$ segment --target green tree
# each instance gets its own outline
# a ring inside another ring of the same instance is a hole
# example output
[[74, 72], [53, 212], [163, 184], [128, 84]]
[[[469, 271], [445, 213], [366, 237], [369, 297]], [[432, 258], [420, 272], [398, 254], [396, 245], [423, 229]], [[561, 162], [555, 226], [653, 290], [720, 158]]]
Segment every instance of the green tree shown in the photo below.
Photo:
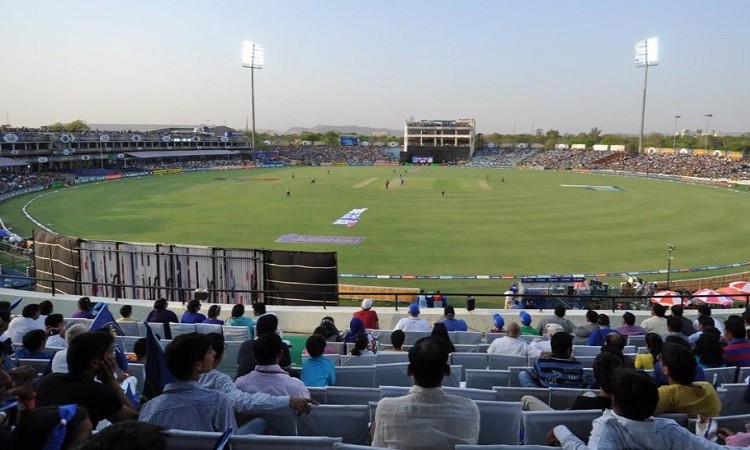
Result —
[[64, 126], [65, 131], [72, 132], [80, 132], [87, 131], [91, 128], [82, 120], [78, 119], [69, 123]]

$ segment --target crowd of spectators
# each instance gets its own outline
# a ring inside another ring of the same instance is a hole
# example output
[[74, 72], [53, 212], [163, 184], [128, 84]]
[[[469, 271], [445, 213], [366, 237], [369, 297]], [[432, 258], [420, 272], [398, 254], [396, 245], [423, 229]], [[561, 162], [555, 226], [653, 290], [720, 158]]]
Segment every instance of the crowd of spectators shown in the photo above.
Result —
[[154, 161], [152, 160], [136, 166], [137, 169], [145, 170], [147, 171], [161, 169], [195, 169], [206, 168], [229, 167], [240, 167], [250, 162], [251, 161], [244, 161], [239, 158], [235, 159], [218, 159], [196, 160], [185, 159], [174, 161]]
[[531, 149], [511, 149], [488, 148], [476, 150], [471, 160], [465, 165], [468, 167], [493, 168], [508, 168], [515, 167], [521, 161], [534, 155], [538, 151]]
[[750, 163], [743, 160], [735, 160], [723, 157], [700, 155], [627, 154], [623, 154], [622, 158], [602, 164], [592, 164], [588, 168], [597, 169], [604, 169], [643, 173], [689, 176], [704, 178], [717, 178], [750, 179]]
[[399, 162], [391, 154], [382, 151], [376, 147], [361, 147], [357, 146], [351, 147], [309, 146], [302, 147], [278, 148], [279, 159], [284, 162], [301, 162], [312, 165], [335, 164], [344, 163], [355, 164], [373, 164], [377, 162]]
[[558, 170], [587, 168], [592, 163], [608, 157], [614, 153], [610, 151], [594, 151], [578, 150], [555, 149], [547, 151], [538, 152], [519, 162], [519, 165], [534, 167], [543, 167], [546, 169], [554, 169]]
[[8, 172], [0, 172], [0, 194], [22, 189], [32, 187], [41, 186], [45, 187], [54, 182], [61, 181], [65, 181], [67, 177], [58, 173], [41, 172], [37, 173], [27, 172], [22, 173]]

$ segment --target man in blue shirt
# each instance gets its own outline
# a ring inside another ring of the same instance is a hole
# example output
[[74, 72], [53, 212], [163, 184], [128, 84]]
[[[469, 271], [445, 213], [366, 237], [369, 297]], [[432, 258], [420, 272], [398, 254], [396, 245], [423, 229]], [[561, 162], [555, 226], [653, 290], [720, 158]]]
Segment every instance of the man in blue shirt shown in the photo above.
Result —
[[440, 321], [445, 324], [446, 328], [449, 332], [452, 331], [467, 331], [468, 327], [465, 321], [461, 319], [455, 319], [455, 309], [451, 306], [446, 306], [444, 309], [444, 313], [445, 319]]

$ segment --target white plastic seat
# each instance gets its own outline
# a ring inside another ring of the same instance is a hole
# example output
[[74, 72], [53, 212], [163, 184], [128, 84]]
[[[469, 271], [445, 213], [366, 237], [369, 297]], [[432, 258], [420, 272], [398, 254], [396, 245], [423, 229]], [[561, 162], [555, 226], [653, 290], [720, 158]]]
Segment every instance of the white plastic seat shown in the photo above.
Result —
[[345, 355], [341, 355], [339, 359], [340, 366], [375, 366], [377, 358], [376, 355], [367, 355], [359, 356]]
[[191, 333], [196, 333], [196, 324], [180, 323], [170, 323], [170, 327], [172, 338], [181, 335]]
[[454, 343], [459, 345], [464, 344], [472, 345], [476, 345], [480, 343], [482, 338], [482, 333], [478, 332], [468, 331], [455, 331], [453, 337], [454, 335]]
[[375, 387], [370, 387], [366, 388], [362, 387], [338, 386], [328, 386], [326, 390], [326, 404], [345, 405], [367, 405], [371, 401], [377, 401], [380, 397], [380, 389]]
[[517, 444], [519, 441], [519, 437], [521, 425], [521, 416], [522, 404], [518, 402], [486, 401], [479, 400], [475, 400], [480, 412], [480, 431], [478, 444]]
[[216, 324], [201, 323], [197, 323], [195, 326], [195, 331], [202, 334], [217, 333], [222, 334], [222, 325]]
[[496, 393], [492, 390], [474, 389], [470, 388], [458, 387], [451, 387], [443, 386], [442, 390], [447, 394], [453, 395], [474, 400], [489, 401], [496, 401], [497, 399]]
[[451, 364], [463, 366], [462, 375], [462, 380], [466, 381], [466, 369], [486, 369], [488, 366], [488, 355], [485, 353], [472, 353], [457, 352], [451, 353], [450, 358]]
[[597, 356], [601, 352], [601, 348], [599, 346], [577, 345], [573, 345], [573, 356], [577, 358], [581, 356]]
[[709, 368], [703, 370], [707, 381], [717, 386], [725, 384], [732, 384], [736, 382], [742, 383], [742, 380], [734, 380], [737, 373], [737, 368], [733, 366], [729, 367]]
[[[375, 364], [375, 373], [374, 386], [405, 386], [409, 387], [414, 383], [407, 373], [408, 363], [395, 363], [391, 364]], [[370, 367], [369, 370], [373, 370]]]
[[408, 362], [408, 352], [400, 351], [381, 351], [377, 353], [376, 364], [402, 363]]
[[224, 325], [222, 328], [222, 332], [224, 336], [225, 341], [245, 341], [249, 339], [250, 334], [249, 330], [247, 326], [233, 326]]

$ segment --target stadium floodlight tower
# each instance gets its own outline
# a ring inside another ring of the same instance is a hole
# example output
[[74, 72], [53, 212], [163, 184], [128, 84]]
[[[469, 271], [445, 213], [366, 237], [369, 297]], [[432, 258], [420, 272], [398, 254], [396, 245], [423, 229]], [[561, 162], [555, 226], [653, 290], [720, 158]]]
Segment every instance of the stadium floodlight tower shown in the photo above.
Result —
[[709, 126], [709, 121], [713, 116], [713, 114], [709, 113], [704, 115], [706, 118], [706, 128], [704, 134], [704, 140], [705, 138], [704, 147], [705, 151], [708, 152], [708, 146]]
[[658, 38], [649, 38], [649, 39], [638, 41], [635, 46], [635, 58], [637, 67], [645, 67], [645, 73], [643, 93], [641, 115], [641, 119], [639, 141], [639, 153], [643, 152], [643, 141], [645, 117], [646, 95], [647, 91], [648, 71], [649, 66], [654, 66], [658, 64]]
[[246, 41], [243, 43], [242, 60], [242, 66], [251, 70], [251, 107], [252, 125], [251, 146], [254, 151], [255, 147], [255, 139], [256, 135], [255, 124], [255, 112], [254, 89], [254, 69], [262, 69], [264, 62], [264, 47], [256, 42]]

